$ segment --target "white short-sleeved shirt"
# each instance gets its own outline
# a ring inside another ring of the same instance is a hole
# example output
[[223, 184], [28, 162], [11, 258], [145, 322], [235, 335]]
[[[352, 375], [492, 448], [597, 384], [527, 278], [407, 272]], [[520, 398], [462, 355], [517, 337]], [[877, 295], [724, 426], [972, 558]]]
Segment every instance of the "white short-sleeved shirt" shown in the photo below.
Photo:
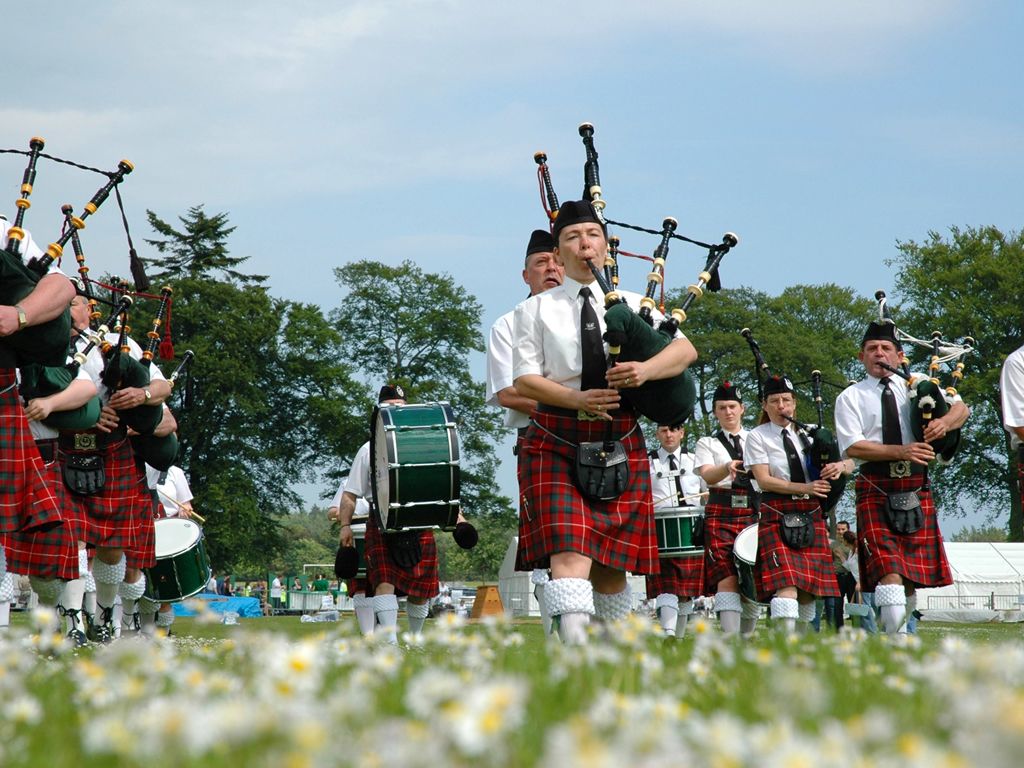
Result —
[[[500, 407], [496, 393], [513, 385], [514, 381], [512, 376], [514, 323], [515, 309], [499, 317], [493, 325], [490, 332], [486, 358], [487, 375], [486, 380], [486, 404]], [[529, 422], [528, 416], [513, 409], [505, 408], [504, 422], [506, 426], [515, 429], [527, 426]]]
[[272, 582], [270, 590], [270, 598], [282, 598], [282, 585], [280, 579], [275, 577]]
[[[28, 264], [33, 260], [41, 258], [44, 254], [43, 250], [33, 241], [31, 233], [23, 228], [25, 234], [24, 238], [20, 241], [19, 251], [18, 255], [20, 255], [24, 264]], [[8, 232], [11, 227], [11, 223], [3, 219], [0, 219], [0, 247], [6, 248], [8, 244]], [[48, 267], [47, 274], [63, 274], [55, 261]]]
[[148, 487], [157, 491], [159, 501], [163, 505], [165, 516], [170, 517], [176, 517], [179, 513], [178, 506], [193, 501], [193, 496], [186, 477], [182, 469], [176, 465], [169, 468], [163, 483], [159, 483], [160, 476], [164, 473], [147, 464], [146, 469]]
[[354, 458], [343, 490], [365, 499], [371, 498], [372, 494], [371, 477], [371, 469], [370, 444], [368, 440], [360, 447]]
[[[38, 440], [47, 440], [59, 438], [59, 431], [39, 421], [33, 420], [29, 420], [30, 429], [33, 439]], [[91, 381], [91, 377], [84, 370], [79, 369], [75, 379], [76, 381], [80, 380]]]
[[[653, 456], [649, 455], [653, 502], [655, 507], [701, 506], [699, 495], [704, 489], [703, 481], [694, 471], [694, 460], [693, 456], [678, 449], [673, 453], [678, 469], [672, 470], [668, 459], [669, 453], [660, 447]], [[679, 499], [675, 479], [679, 477], [685, 499]]]
[[1008, 356], [1002, 367], [1000, 375], [1000, 386], [1004, 428], [1010, 433], [1012, 447], [1017, 448], [1023, 443], [1013, 430], [1014, 427], [1024, 427], [1024, 345]]
[[[791, 481], [789, 463], [785, 450], [782, 437], [783, 428], [767, 421], [750, 432], [744, 446], [744, 463], [749, 467], [757, 465], [768, 465], [770, 475], [775, 478]], [[808, 466], [804, 450], [803, 442], [791, 426], [786, 429], [801, 461], [802, 466]]]
[[[530, 298], [516, 306], [513, 327], [513, 380], [528, 374], [536, 374], [569, 388], [581, 389], [582, 355], [580, 336], [580, 312], [583, 304], [578, 292], [584, 285], [566, 275], [562, 285]], [[596, 281], [588, 285], [593, 295], [590, 300], [594, 306], [602, 335], [606, 329], [604, 318], [604, 294]], [[620, 294], [635, 311], [639, 311], [641, 295], [620, 290]], [[656, 309], [653, 314], [655, 326], [662, 320], [663, 316]], [[686, 338], [678, 330], [674, 338]]]
[[[353, 517], [365, 517], [369, 515], [369, 501], [365, 498], [361, 496], [357, 496], [354, 510]], [[340, 507], [342, 495], [346, 489], [347, 478], [340, 483], [335, 495], [330, 503], [329, 507]]]
[[[711, 435], [700, 438], [695, 445], [694, 456], [694, 465], [697, 470], [706, 466], [718, 466], [731, 462], [733, 459], [716, 435]], [[714, 489], [730, 489], [733, 484], [728, 474], [723, 480], [713, 485]], [[739, 432], [741, 452], [745, 446], [749, 433], [748, 429], [742, 428]], [[757, 485], [751, 476], [753, 488], [757, 490]], [[727, 440], [731, 436], [727, 434]]]

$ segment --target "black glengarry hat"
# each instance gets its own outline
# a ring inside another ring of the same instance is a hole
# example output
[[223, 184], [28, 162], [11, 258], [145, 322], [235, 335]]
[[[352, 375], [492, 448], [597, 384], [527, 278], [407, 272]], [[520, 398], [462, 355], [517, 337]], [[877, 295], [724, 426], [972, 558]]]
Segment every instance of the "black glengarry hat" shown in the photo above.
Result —
[[891, 322], [882, 322], [872, 321], [869, 324], [862, 339], [861, 347], [867, 342], [873, 340], [889, 341], [898, 347], [902, 346], [896, 337], [895, 330], [895, 325]]
[[406, 398], [404, 391], [400, 385], [388, 383], [382, 386], [378, 395], [378, 404], [382, 403], [388, 400], [400, 399], [405, 400]]
[[783, 376], [773, 375], [767, 379], [764, 385], [764, 395], [766, 399], [771, 395], [785, 393], [795, 394], [795, 390], [792, 383], [788, 378]]
[[735, 401], [741, 403], [743, 402], [738, 391], [730, 381], [726, 380], [719, 385], [714, 392], [712, 400], [713, 403], [720, 401]]
[[592, 204], [584, 199], [579, 201], [567, 201], [561, 205], [553, 226], [552, 236], [556, 244], [561, 230], [570, 225], [591, 222], [596, 223], [602, 227], [602, 231], [607, 235], [607, 231]]
[[555, 248], [555, 241], [549, 230], [538, 230], [532, 232], [526, 251], [526, 258], [535, 253], [550, 252]]

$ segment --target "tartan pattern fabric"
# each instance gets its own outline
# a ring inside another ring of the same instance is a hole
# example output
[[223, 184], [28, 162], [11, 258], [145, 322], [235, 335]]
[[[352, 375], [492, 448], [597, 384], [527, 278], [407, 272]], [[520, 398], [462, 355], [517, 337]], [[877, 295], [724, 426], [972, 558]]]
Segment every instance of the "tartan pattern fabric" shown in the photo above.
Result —
[[[85, 528], [85, 541], [92, 546], [112, 548], [131, 549], [135, 544], [135, 532], [140, 503], [136, 470], [129, 439], [125, 438], [103, 450], [105, 466], [105, 486], [98, 494], [77, 497], [84, 510]], [[66, 454], [60, 450], [59, 454], [63, 462]]]
[[743, 529], [757, 521], [751, 508], [736, 508], [716, 503], [710, 503], [705, 508], [705, 524], [704, 528], [705, 550], [704, 578], [709, 590], [714, 591], [720, 581], [730, 576], [738, 576], [734, 555], [734, 544], [737, 536]]
[[[640, 574], [657, 574], [659, 570], [658, 546], [655, 529], [648, 458], [641, 433], [632, 414], [617, 414], [612, 423], [611, 435], [621, 439], [627, 452], [631, 478], [630, 486], [618, 499], [604, 502], [585, 499], [575, 485], [572, 478], [576, 443], [605, 440], [608, 422], [579, 421], [573, 416], [537, 411], [523, 439], [520, 454], [520, 511], [517, 561], [523, 570], [549, 567], [551, 554], [568, 551], [580, 553], [609, 568]], [[566, 445], [543, 430], [547, 430], [574, 444]]]
[[389, 557], [385, 536], [381, 530], [375, 514], [371, 514], [366, 526], [365, 548], [364, 553], [367, 565], [367, 595], [371, 594], [378, 584], [387, 583], [394, 585], [397, 594], [402, 594], [416, 598], [433, 598], [439, 593], [437, 550], [433, 531], [429, 529], [420, 532], [420, 540], [422, 555], [416, 566], [408, 570], [400, 567]]
[[56, 496], [46, 481], [46, 471], [33, 437], [15, 385], [15, 371], [11, 369], [0, 369], [0, 461], [0, 534], [21, 530], [46, 530], [62, 524], [62, 517]]
[[44, 466], [47, 485], [54, 493], [64, 516], [64, 524], [45, 531], [17, 531], [0, 537], [5, 550], [9, 570], [15, 573], [47, 579], [57, 579], [68, 580], [78, 578], [79, 572], [78, 541], [83, 531], [80, 507], [76, 504], [72, 494], [65, 489], [61, 479], [59, 461]]
[[351, 597], [360, 592], [362, 592], [368, 595], [372, 593], [371, 592], [367, 579], [361, 578], [345, 580], [346, 590], [346, 594]]
[[[795, 587], [818, 597], [838, 597], [839, 592], [833, 568], [827, 528], [817, 499], [785, 499], [773, 498], [766, 501], [762, 498], [759, 521], [757, 559], [755, 567], [759, 596], [770, 596], [783, 587]], [[799, 550], [788, 547], [781, 538], [781, 517], [784, 512], [814, 511], [815, 542], [812, 546]]]
[[672, 594], [682, 597], [696, 597], [704, 594], [704, 559], [702, 551], [688, 556], [660, 559], [660, 573], [646, 576], [646, 591], [648, 599], [653, 599], [662, 593]]
[[[896, 572], [919, 587], [938, 587], [953, 584], [952, 573], [947, 559], [930, 490], [920, 490], [925, 478], [921, 475], [904, 478], [885, 478], [860, 475], [856, 482], [856, 496], [858, 551], [862, 591], [871, 592], [883, 576]], [[911, 535], [898, 535], [891, 530], [885, 520], [884, 513], [887, 493], [911, 491], [918, 491], [924, 515], [924, 524], [920, 530]]]
[[135, 530], [135, 545], [125, 551], [127, 568], [139, 569], [150, 568], [156, 566], [155, 537], [155, 518], [164, 516], [163, 506], [157, 499], [155, 491], [151, 491], [148, 487], [145, 476], [136, 465], [135, 472], [139, 479], [138, 491], [139, 495], [137, 523]]

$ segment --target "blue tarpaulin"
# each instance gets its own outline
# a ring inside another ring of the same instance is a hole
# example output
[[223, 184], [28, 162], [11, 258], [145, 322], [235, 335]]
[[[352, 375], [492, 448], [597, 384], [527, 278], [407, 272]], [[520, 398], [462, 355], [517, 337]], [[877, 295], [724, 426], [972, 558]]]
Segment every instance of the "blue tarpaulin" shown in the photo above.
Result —
[[[188, 600], [203, 600], [211, 611], [222, 613], [233, 611], [240, 617], [246, 618], [261, 617], [262, 613], [260, 602], [257, 598], [247, 597], [228, 597], [211, 593], [199, 593]], [[188, 601], [174, 603], [174, 612], [176, 616], [195, 616], [197, 612], [188, 607]]]

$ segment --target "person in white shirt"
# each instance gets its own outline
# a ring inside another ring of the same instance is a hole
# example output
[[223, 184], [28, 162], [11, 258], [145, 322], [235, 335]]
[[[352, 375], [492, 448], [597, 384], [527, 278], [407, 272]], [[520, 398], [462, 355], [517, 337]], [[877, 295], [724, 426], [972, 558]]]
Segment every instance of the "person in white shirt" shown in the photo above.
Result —
[[736, 537], [747, 527], [756, 524], [759, 491], [743, 461], [743, 448], [750, 432], [741, 425], [745, 408], [738, 390], [727, 379], [716, 388], [712, 398], [713, 412], [720, 428], [716, 434], [699, 438], [694, 451], [695, 470], [710, 488], [705, 509], [705, 579], [707, 587], [715, 589], [715, 606], [723, 634], [730, 637], [738, 632], [747, 638], [754, 633], [761, 610], [753, 583], [745, 585], [748, 595], [741, 592], [734, 550]]
[[751, 471], [761, 490], [757, 561], [760, 594], [772, 595], [770, 605], [771, 619], [789, 633], [795, 631], [797, 618], [807, 627], [815, 619], [815, 598], [839, 594], [834, 572], [828, 534], [820, 502], [831, 491], [829, 480], [842, 474], [847, 467], [842, 461], [824, 465], [818, 479], [811, 479], [809, 458], [810, 443], [806, 435], [799, 433], [787, 417], [794, 417], [796, 409], [795, 390], [787, 377], [771, 376], [764, 385], [764, 408], [769, 420], [749, 433], [744, 450], [744, 462]]
[[[906, 616], [915, 610], [916, 587], [937, 587], [953, 583], [929, 486], [927, 467], [937, 456], [930, 443], [965, 424], [970, 412], [958, 396], [943, 417], [931, 419], [919, 441], [912, 432], [911, 418], [912, 403], [906, 386], [884, 366], [898, 368], [903, 353], [892, 323], [871, 322], [864, 335], [858, 359], [863, 363], [867, 377], [840, 393], [835, 406], [836, 437], [843, 455], [859, 462], [859, 476], [856, 483], [857, 530], [861, 560], [861, 587], [863, 592], [872, 592], [888, 635], [904, 631]], [[889, 501], [895, 499], [901, 510], [889, 512]]]
[[[603, 340], [604, 295], [590, 268], [602, 268], [608, 248], [606, 230], [589, 201], [563, 203], [554, 222], [555, 254], [566, 270], [563, 284], [520, 303], [514, 316], [513, 376], [517, 392], [539, 403], [520, 445], [520, 515], [519, 562], [526, 567], [551, 567], [551, 580], [545, 587], [545, 597], [563, 643], [585, 643], [591, 614], [608, 623], [624, 618], [633, 609], [625, 572], [648, 574], [659, 570], [646, 450], [634, 413], [621, 406], [620, 390], [679, 375], [698, 355], [693, 347], [681, 334], [647, 361], [619, 362], [608, 368]], [[616, 466], [617, 476], [606, 476], [606, 483], [622, 493], [597, 493], [579, 488], [574, 480], [578, 445], [585, 442], [617, 442], [629, 460]], [[636, 309], [640, 297], [621, 292]], [[620, 471], [628, 467], [628, 485]]]
[[[275, 613], [282, 609], [282, 605], [283, 587], [279, 575], [275, 573], [271, 585], [269, 594], [272, 613]], [[211, 580], [213, 587], [211, 591], [216, 593], [216, 582], [211, 573]]]
[[681, 544], [685, 532], [689, 533], [692, 551], [668, 558], [663, 551], [659, 553], [660, 572], [646, 577], [646, 597], [654, 600], [660, 623], [666, 636], [682, 638], [685, 634], [689, 617], [694, 611], [694, 599], [704, 593], [704, 549], [701, 540], [703, 536], [703, 518], [701, 506], [703, 495], [703, 484], [700, 476], [694, 472], [694, 458], [685, 449], [685, 429], [682, 424], [658, 425], [656, 433], [660, 446], [649, 453], [653, 500], [656, 512], [661, 509], [685, 514], [684, 518], [663, 521], [670, 531], [677, 531]]
[[[487, 365], [486, 404], [505, 408], [505, 424], [518, 432], [514, 454], [519, 456], [519, 440], [525, 432], [531, 415], [537, 404], [535, 400], [520, 395], [515, 388], [512, 375], [514, 309], [499, 318], [491, 328], [486, 359]], [[554, 258], [554, 240], [548, 230], [534, 230], [527, 245], [522, 279], [530, 287], [530, 297], [561, 285], [564, 277], [564, 268]], [[539, 607], [545, 638], [550, 634], [551, 622], [544, 595], [545, 586], [549, 579], [549, 572], [545, 567], [532, 570], [531, 580]]]
[[1024, 498], [1024, 346], [1021, 346], [1009, 355], [1002, 366], [1000, 376], [1000, 385], [1003, 425], [1010, 436], [1011, 448], [1016, 454], [1018, 485], [1022, 498]]

